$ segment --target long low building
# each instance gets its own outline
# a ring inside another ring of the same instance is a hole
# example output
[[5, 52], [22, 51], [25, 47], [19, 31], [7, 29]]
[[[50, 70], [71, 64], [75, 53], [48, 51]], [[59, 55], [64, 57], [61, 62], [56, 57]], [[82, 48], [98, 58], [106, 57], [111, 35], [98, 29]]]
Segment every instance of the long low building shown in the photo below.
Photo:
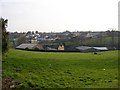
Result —
[[[109, 49], [106, 47], [96, 47], [82, 46], [78, 46], [64, 47], [63, 45], [55, 46], [58, 48], [55, 48], [54, 44], [52, 48], [52, 46], [46, 46], [45, 47], [39, 44], [25, 43], [23, 44], [22, 44], [16, 47], [16, 49], [32, 49], [43, 50], [48, 50], [59, 51], [63, 50], [61, 51], [76, 51], [80, 52], [78, 51], [83, 52], [91, 52], [102, 51], [106, 51]], [[46, 47], [46, 49], [44, 48]]]
[[41, 49], [43, 49], [42, 45], [38, 44], [27, 43], [23, 43], [25, 44], [22, 44], [16, 47], [16, 49], [35, 49], [35, 48], [43, 50]]
[[77, 47], [76, 48], [76, 49], [82, 52], [88, 52], [101, 51], [107, 51], [109, 49], [106, 47], [95, 47], [83, 46], [79, 46]]
[[93, 47], [94, 49], [99, 50], [108, 50], [108, 48], [106, 47]]

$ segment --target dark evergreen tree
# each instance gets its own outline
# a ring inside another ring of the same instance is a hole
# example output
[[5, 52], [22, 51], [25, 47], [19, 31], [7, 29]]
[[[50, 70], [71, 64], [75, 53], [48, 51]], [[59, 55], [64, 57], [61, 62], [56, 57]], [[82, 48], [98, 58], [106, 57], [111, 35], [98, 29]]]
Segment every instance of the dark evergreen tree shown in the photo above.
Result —
[[8, 51], [8, 38], [9, 40], [8, 36], [10, 34], [6, 31], [8, 20], [9, 19], [6, 19], [0, 18], [0, 25], [2, 28], [1, 27], [2, 31], [2, 52], [3, 54]]

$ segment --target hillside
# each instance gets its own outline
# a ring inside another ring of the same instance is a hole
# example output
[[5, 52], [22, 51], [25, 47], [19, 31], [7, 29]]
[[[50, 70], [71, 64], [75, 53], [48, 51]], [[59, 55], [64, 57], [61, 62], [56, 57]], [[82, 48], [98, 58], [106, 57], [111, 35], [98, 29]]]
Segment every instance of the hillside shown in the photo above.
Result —
[[118, 51], [114, 51], [98, 52], [97, 56], [92, 53], [73, 53], [45, 52], [36, 52], [17, 50], [11, 49], [3, 58], [3, 78], [11, 78], [15, 80], [13, 81], [16, 81], [18, 85], [17, 88], [117, 88], [118, 86]]

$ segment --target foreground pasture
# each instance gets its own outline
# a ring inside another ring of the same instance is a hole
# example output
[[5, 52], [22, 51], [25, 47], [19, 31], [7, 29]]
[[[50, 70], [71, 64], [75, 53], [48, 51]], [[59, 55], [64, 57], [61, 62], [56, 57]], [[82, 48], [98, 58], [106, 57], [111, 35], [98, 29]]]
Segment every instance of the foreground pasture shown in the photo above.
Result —
[[10, 77], [12, 78], [19, 83], [18, 87], [21, 88], [68, 88], [117, 88], [118, 86], [118, 51], [114, 51], [98, 52], [98, 54], [88, 53], [72, 53], [52, 52], [35, 52], [29, 51], [15, 50], [11, 49], [3, 58], [3, 77]]

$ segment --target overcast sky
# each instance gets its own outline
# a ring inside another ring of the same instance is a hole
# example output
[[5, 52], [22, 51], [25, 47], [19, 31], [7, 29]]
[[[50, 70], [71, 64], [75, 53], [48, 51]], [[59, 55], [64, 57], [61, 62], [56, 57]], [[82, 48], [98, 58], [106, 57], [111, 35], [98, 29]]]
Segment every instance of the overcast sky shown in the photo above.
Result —
[[37, 31], [35, 30], [42, 32], [60, 32], [68, 30], [71, 31], [105, 31], [109, 29], [110, 28], [115, 28], [117, 31], [118, 27], [118, 1], [120, 0], [0, 0], [0, 13], [1, 17], [9, 19], [8, 20], [8, 31], [14, 32], [15, 31], [21, 32], [28, 31]]

